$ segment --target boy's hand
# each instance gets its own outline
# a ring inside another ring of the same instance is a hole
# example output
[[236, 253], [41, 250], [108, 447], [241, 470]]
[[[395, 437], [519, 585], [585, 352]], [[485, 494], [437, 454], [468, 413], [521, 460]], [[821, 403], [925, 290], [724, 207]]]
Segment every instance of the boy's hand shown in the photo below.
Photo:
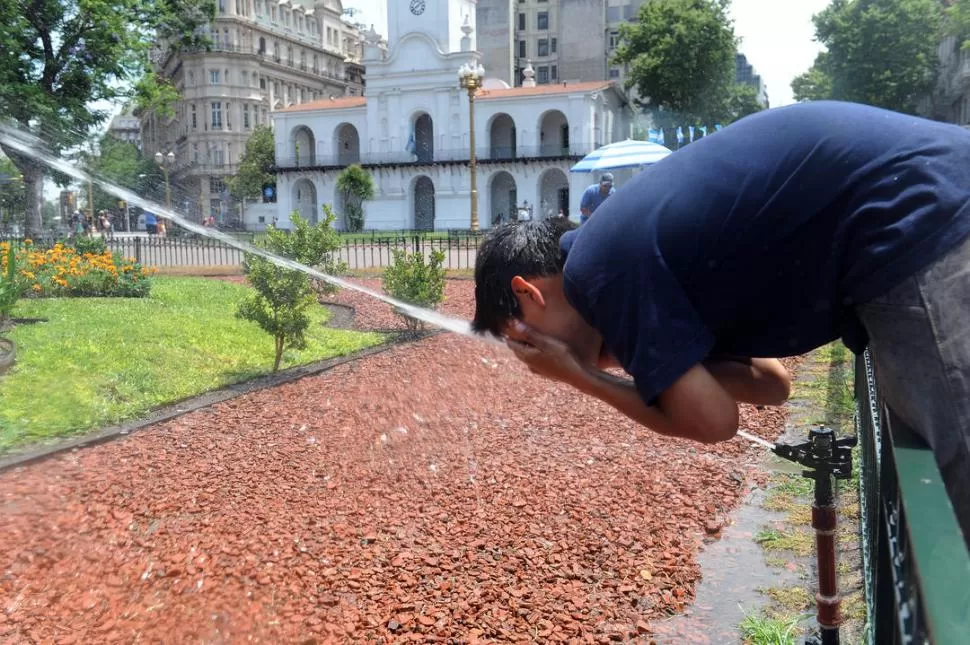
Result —
[[535, 374], [574, 385], [583, 374], [585, 369], [567, 344], [553, 337], [540, 333], [518, 320], [512, 323], [512, 332], [516, 337], [506, 336], [506, 343], [513, 353]]

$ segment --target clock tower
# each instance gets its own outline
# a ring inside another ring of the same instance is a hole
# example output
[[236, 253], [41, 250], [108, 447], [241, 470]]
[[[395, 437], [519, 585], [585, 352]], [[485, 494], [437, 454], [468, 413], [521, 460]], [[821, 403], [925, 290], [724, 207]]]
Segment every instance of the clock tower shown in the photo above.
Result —
[[[477, 0], [387, 0], [388, 32], [388, 47], [393, 50], [398, 42], [406, 35], [414, 33], [421, 33], [430, 37], [444, 53], [452, 53], [470, 49], [475, 51], [475, 13]], [[470, 33], [471, 43], [467, 41], [468, 26], [472, 29]], [[462, 47], [462, 38], [466, 38], [465, 48]]]

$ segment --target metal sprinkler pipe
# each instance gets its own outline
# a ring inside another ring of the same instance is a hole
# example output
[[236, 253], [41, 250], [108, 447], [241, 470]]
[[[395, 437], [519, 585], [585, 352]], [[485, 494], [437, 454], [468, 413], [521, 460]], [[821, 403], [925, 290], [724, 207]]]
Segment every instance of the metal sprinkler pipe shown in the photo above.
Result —
[[854, 436], [837, 439], [834, 430], [824, 427], [811, 429], [808, 442], [794, 445], [776, 444], [773, 450], [779, 456], [807, 467], [802, 476], [814, 480], [814, 501], [812, 509], [812, 524], [816, 534], [816, 553], [818, 577], [818, 590], [816, 594], [817, 616], [819, 635], [806, 638], [806, 645], [839, 645], [842, 618], [840, 608], [841, 601], [838, 589], [837, 572], [837, 523], [836, 490], [837, 480], [852, 478], [852, 450], [858, 439]]

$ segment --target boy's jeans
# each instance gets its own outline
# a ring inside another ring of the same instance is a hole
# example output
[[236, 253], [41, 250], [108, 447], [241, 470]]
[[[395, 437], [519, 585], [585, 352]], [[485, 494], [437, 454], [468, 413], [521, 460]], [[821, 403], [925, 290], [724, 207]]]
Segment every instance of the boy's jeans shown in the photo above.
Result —
[[966, 540], [970, 547], [970, 237], [944, 257], [907, 279], [888, 293], [858, 307], [858, 314], [869, 335], [869, 346], [875, 366], [877, 383], [887, 404], [916, 432], [924, 438], [933, 450]]

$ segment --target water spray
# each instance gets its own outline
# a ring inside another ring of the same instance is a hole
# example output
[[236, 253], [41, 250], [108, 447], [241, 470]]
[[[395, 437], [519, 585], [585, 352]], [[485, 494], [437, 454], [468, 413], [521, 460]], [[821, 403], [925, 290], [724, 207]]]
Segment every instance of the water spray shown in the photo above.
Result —
[[446, 330], [490, 344], [505, 346], [502, 341], [490, 335], [474, 333], [468, 321], [406, 303], [382, 293], [328, 274], [254, 246], [215, 229], [202, 226], [186, 219], [173, 210], [147, 200], [126, 189], [91, 175], [54, 155], [42, 151], [44, 143], [38, 138], [0, 124], [0, 141], [21, 153], [78, 180], [95, 184], [106, 191], [132, 204], [155, 213], [174, 222], [185, 229], [206, 237], [217, 239], [232, 247], [249, 254], [260, 256], [280, 267], [302, 272], [316, 279], [347, 289], [368, 295], [401, 310], [410, 316]]
[[[478, 334], [473, 332], [468, 321], [406, 303], [374, 290], [325, 273], [257, 247], [210, 227], [204, 227], [183, 217], [173, 210], [145, 199], [130, 191], [105, 180], [93, 176], [50, 153], [43, 151], [45, 144], [39, 137], [0, 124], [0, 141], [21, 153], [78, 180], [94, 184], [129, 203], [158, 214], [177, 223], [181, 227], [205, 237], [217, 239], [238, 250], [262, 257], [283, 268], [295, 270], [336, 286], [365, 294], [397, 308], [411, 316], [445, 330], [459, 334], [488, 344], [506, 346], [502, 340], [488, 334]], [[774, 444], [739, 429], [737, 434], [750, 442], [770, 450], [776, 449]]]

